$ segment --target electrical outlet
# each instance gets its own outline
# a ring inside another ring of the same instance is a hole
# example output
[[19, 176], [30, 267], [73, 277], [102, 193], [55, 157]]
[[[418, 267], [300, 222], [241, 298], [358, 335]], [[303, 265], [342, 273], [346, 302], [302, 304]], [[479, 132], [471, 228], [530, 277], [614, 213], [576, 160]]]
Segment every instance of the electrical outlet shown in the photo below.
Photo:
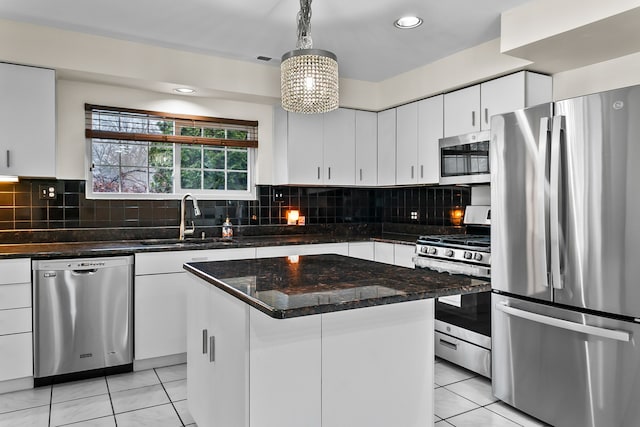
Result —
[[51, 200], [56, 199], [57, 195], [56, 187], [53, 185], [39, 185], [39, 199], [42, 200]]
[[284, 201], [284, 195], [282, 190], [280, 189], [274, 189], [273, 192], [273, 201], [279, 203], [285, 202]]
[[410, 214], [410, 219], [413, 220], [418, 220], [419, 218], [419, 212], [417, 211], [411, 211]]

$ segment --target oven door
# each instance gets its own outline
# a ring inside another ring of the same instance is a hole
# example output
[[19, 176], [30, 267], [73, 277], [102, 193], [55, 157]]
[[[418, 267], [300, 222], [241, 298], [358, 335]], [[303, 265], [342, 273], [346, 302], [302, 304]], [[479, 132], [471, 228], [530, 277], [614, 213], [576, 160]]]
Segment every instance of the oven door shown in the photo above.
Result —
[[447, 185], [454, 184], [490, 183], [489, 153], [489, 143], [490, 135], [489, 131], [484, 131], [459, 136], [444, 138], [439, 140], [440, 155], [440, 176], [439, 183]]
[[487, 348], [490, 348], [491, 324], [491, 292], [482, 292], [472, 294], [460, 295], [455, 298], [444, 297], [436, 299], [435, 312], [435, 318], [440, 321], [485, 337], [489, 339]]

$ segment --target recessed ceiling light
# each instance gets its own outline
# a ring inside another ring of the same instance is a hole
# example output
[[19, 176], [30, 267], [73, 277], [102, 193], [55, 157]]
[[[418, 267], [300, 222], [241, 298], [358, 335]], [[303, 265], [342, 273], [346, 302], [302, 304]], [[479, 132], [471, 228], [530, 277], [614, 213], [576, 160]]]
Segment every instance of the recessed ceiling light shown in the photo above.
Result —
[[195, 90], [190, 88], [177, 88], [173, 91], [183, 94], [188, 94], [195, 93]]
[[421, 25], [424, 21], [420, 18], [415, 16], [405, 16], [398, 19], [394, 22], [394, 26], [400, 29], [408, 29], [415, 28]]

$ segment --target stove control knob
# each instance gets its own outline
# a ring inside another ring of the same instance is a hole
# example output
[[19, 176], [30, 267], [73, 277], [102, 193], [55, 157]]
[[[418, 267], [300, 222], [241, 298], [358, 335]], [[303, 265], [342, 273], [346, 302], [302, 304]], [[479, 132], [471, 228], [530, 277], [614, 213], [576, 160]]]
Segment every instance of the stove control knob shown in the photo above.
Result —
[[483, 255], [480, 253], [475, 253], [474, 256], [474, 260], [479, 261], [481, 261], [483, 259]]
[[464, 254], [464, 259], [471, 260], [473, 256], [471, 252], [465, 251]]
[[421, 247], [420, 250], [421, 253], [427, 253], [428, 248], [426, 247]]
[[447, 251], [446, 249], [445, 255], [448, 257], [453, 257], [454, 253], [454, 251], [450, 249], [448, 249]]
[[427, 253], [431, 255], [435, 255], [437, 252], [436, 248], [434, 247], [430, 247], [427, 249]]

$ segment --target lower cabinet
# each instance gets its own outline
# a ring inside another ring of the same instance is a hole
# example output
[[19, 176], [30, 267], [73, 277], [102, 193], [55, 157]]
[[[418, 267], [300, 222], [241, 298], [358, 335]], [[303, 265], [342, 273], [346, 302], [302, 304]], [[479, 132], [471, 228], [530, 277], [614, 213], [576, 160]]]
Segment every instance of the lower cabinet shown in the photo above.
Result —
[[9, 259], [0, 261], [0, 381], [14, 380], [33, 376], [33, 349], [32, 316], [31, 275], [31, 259]]

